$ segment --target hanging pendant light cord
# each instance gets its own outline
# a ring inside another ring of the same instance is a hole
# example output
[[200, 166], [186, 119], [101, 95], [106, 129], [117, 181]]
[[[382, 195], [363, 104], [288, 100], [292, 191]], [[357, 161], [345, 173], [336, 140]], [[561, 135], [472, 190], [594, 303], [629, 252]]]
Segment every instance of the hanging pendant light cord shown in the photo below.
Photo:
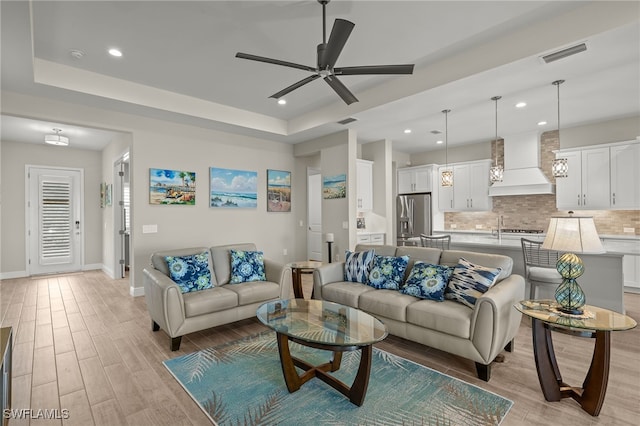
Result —
[[558, 140], [560, 140], [560, 85], [566, 80], [557, 80], [551, 83], [557, 87], [557, 113], [558, 133]]
[[448, 169], [448, 113], [452, 110], [448, 109], [446, 109], [442, 111], [445, 115], [445, 168]]

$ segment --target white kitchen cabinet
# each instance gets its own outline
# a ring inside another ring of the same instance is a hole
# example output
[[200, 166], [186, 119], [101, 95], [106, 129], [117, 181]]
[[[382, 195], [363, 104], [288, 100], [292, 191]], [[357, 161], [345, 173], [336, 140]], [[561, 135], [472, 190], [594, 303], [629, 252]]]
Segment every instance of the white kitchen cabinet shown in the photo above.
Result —
[[357, 173], [357, 179], [356, 183], [357, 189], [357, 211], [371, 211], [373, 208], [373, 162], [359, 159], [356, 161]]
[[[439, 186], [438, 202], [440, 211], [484, 211], [491, 210], [492, 202], [488, 194], [489, 188], [489, 175], [490, 161], [479, 161], [460, 164], [450, 164], [448, 168], [453, 169], [453, 187], [445, 187]], [[446, 167], [440, 167], [438, 171], [438, 183], [440, 174]]]
[[640, 143], [610, 146], [610, 152], [611, 200], [610, 205], [612, 209], [623, 209], [636, 210], [640, 209]]
[[556, 178], [556, 207], [561, 210], [572, 209], [588, 209], [593, 210], [610, 208], [610, 162], [609, 147], [596, 148], [562, 152], [557, 153], [556, 158], [568, 158], [568, 178]]
[[357, 244], [383, 245], [384, 245], [385, 241], [385, 233], [358, 233], [357, 236]]
[[632, 255], [623, 255], [623, 265], [624, 287], [632, 287], [640, 290], [640, 256]]
[[398, 194], [428, 192], [432, 192], [432, 177], [434, 166], [430, 165], [420, 166], [398, 169], [397, 174]]

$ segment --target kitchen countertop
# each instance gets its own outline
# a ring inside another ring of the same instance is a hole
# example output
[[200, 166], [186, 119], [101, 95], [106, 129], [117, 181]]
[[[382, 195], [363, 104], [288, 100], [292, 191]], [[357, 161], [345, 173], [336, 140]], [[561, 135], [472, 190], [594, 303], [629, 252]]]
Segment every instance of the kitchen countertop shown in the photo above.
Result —
[[[462, 231], [452, 230], [450, 231], [434, 231], [432, 235], [440, 235], [447, 234], [451, 235], [451, 245], [475, 247], [491, 247], [514, 248], [521, 249], [521, 238], [525, 238], [536, 241], [543, 241], [546, 234], [503, 234], [501, 241], [496, 235], [492, 235], [491, 231]], [[601, 235], [600, 237], [607, 254], [618, 255], [640, 255], [640, 238], [636, 236], [612, 235]], [[414, 238], [410, 240], [419, 242], [419, 238]]]

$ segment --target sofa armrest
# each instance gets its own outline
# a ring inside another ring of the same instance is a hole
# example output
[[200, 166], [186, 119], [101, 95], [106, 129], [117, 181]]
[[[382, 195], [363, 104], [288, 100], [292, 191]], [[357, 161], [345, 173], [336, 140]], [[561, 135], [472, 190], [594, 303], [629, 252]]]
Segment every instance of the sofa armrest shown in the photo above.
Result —
[[291, 269], [278, 262], [264, 258], [265, 273], [267, 281], [273, 282], [279, 284], [280, 288], [280, 299], [288, 299], [292, 286], [292, 276]]
[[322, 287], [328, 283], [344, 281], [344, 262], [337, 262], [324, 265], [314, 270], [313, 277], [313, 299], [322, 299]]
[[185, 316], [184, 303], [181, 290], [177, 284], [161, 272], [150, 267], [143, 270], [143, 281], [145, 292], [145, 300], [152, 320], [155, 322], [172, 337], [176, 337], [180, 335], [179, 331], [185, 320]]
[[521, 321], [521, 314], [512, 305], [524, 299], [525, 289], [525, 282], [523, 276], [513, 274], [492, 287], [481, 297], [477, 300], [472, 318], [470, 334], [474, 345], [488, 365], [516, 335]]

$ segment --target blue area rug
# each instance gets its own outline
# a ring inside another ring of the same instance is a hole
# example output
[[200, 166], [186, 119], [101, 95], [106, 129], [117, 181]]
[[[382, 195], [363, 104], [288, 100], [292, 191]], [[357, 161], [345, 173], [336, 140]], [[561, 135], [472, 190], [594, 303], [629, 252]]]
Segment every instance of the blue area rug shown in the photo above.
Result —
[[[344, 396], [317, 378], [312, 379], [291, 395], [286, 389], [280, 364], [275, 333], [269, 331], [251, 337], [165, 361], [165, 366], [212, 420], [219, 425], [476, 425], [498, 425], [503, 420], [513, 403], [500, 396], [384, 351], [374, 348], [370, 381], [364, 404], [360, 407], [353, 404]], [[350, 386], [358, 369], [360, 351], [344, 353], [340, 370], [332, 374]], [[332, 353], [290, 343], [291, 353], [316, 365], [328, 361]]]

